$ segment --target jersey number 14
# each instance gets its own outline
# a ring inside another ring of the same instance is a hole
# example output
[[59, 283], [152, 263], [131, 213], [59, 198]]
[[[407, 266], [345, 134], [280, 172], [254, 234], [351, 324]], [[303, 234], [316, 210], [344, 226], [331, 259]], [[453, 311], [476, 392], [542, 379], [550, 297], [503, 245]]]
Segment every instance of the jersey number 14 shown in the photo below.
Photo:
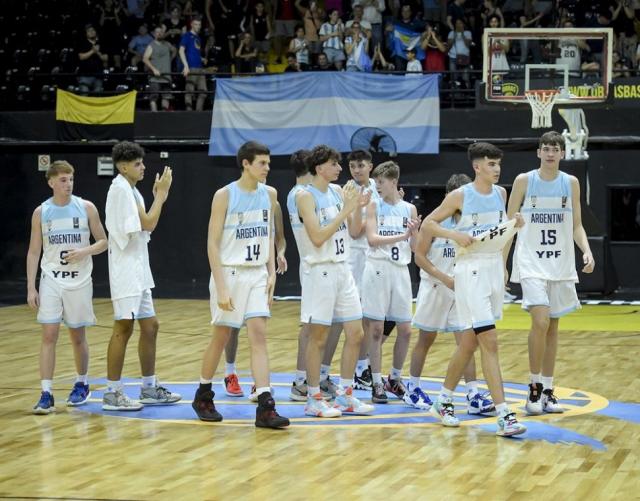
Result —
[[249, 261], [258, 260], [258, 259], [260, 255], [260, 244], [252, 244], [254, 245], [250, 245], [246, 246], [247, 254], [246, 259], [244, 260]]

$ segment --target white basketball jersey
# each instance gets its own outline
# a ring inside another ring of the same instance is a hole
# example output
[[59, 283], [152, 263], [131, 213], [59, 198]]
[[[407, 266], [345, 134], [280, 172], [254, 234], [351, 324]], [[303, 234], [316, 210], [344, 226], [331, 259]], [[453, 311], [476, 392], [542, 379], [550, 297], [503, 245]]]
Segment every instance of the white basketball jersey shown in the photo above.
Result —
[[561, 171], [554, 181], [543, 181], [536, 170], [527, 173], [527, 190], [521, 211], [526, 223], [518, 235], [513, 263], [512, 281], [518, 282], [523, 278], [538, 278], [548, 280], [578, 280], [575, 264], [575, 255], [573, 235], [573, 216], [571, 183], [569, 175]]
[[[448, 275], [453, 276], [453, 269], [455, 261], [456, 251], [454, 243], [448, 239], [439, 237], [434, 239], [428, 252], [427, 257], [438, 270]], [[457, 223], [452, 216], [441, 223], [441, 227], [448, 229], [455, 229]], [[438, 279], [421, 269], [420, 274], [421, 279], [429, 280], [440, 283]]]
[[574, 72], [579, 72], [581, 68], [581, 57], [580, 48], [576, 39], [564, 39], [559, 41], [560, 57], [556, 59], [556, 64], [564, 64], [568, 66], [569, 71]]
[[[378, 199], [376, 202], [377, 232], [379, 236], [395, 236], [405, 234], [412, 216], [410, 204], [402, 200], [393, 205], [386, 202], [382, 199]], [[373, 259], [382, 259], [387, 260], [394, 264], [407, 266], [411, 261], [411, 248], [408, 240], [404, 240], [392, 244], [388, 244], [370, 247], [366, 255]]]
[[[491, 193], [485, 195], [478, 192], [472, 182], [457, 189], [462, 190], [463, 196], [463, 202], [462, 213], [457, 226], [458, 231], [465, 232], [474, 237], [490, 229], [494, 228], [507, 220], [504, 200], [497, 186], [493, 185]], [[494, 251], [489, 254], [499, 253], [501, 251]], [[473, 256], [474, 253], [468, 253], [467, 256]]]
[[304, 185], [296, 184], [290, 191], [287, 196], [287, 209], [294, 237], [299, 254], [301, 256], [305, 254], [302, 248], [304, 244], [303, 237], [305, 230], [302, 222], [300, 218], [296, 200], [296, 194], [302, 190], [306, 190]]
[[55, 205], [52, 198], [41, 204], [41, 223], [43, 243], [43, 253], [40, 266], [43, 274], [52, 279], [63, 289], [77, 289], [91, 282], [92, 262], [92, 256], [87, 256], [77, 263], [67, 263], [63, 257], [71, 250], [90, 246], [90, 227], [84, 201], [80, 198], [72, 195], [69, 203], [64, 206]]
[[[360, 238], [354, 239], [349, 236], [350, 242], [350, 247], [354, 249], [360, 249], [365, 250], [369, 247], [365, 232]], [[371, 191], [371, 201], [377, 201], [381, 199], [378, 193], [374, 179], [369, 179], [369, 185], [367, 189]], [[362, 220], [365, 221], [366, 219], [366, 206], [362, 210]]]
[[229, 194], [229, 201], [225, 218], [220, 250], [222, 266], [258, 266], [266, 264], [271, 250], [270, 246], [272, 206], [267, 187], [259, 182], [255, 192], [247, 192], [238, 187], [237, 181], [226, 186]]
[[[306, 231], [301, 232], [301, 245], [299, 249], [302, 261], [307, 264], [314, 264], [332, 262], [343, 262], [347, 259], [349, 251], [349, 237], [347, 229], [346, 222], [343, 222], [333, 236], [326, 241], [318, 248], [313, 244]], [[334, 186], [329, 185], [326, 192], [322, 192], [313, 186], [309, 184], [305, 189], [313, 196], [315, 207], [315, 212], [319, 220], [320, 227], [324, 227], [330, 224], [337, 216], [343, 206], [343, 199]]]

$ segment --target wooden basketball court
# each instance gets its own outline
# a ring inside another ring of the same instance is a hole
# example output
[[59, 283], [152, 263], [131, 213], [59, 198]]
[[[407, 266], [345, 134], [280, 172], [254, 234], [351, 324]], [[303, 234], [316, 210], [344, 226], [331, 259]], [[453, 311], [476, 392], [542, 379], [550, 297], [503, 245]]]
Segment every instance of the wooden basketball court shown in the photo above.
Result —
[[[220, 425], [200, 423], [189, 407], [209, 333], [208, 301], [156, 300], [161, 327], [158, 348], [158, 375], [169, 387], [183, 393], [183, 419], [127, 418], [63, 406], [75, 374], [67, 332], [61, 332], [54, 389], [57, 414], [37, 417], [30, 412], [39, 395], [38, 354], [41, 333], [34, 314], [25, 305], [0, 308], [0, 377], [3, 382], [0, 397], [0, 497], [63, 499], [493, 499], [640, 499], [640, 315], [638, 306], [588, 306], [563, 321], [556, 375], [559, 396], [575, 402], [568, 414], [522, 418], [530, 430], [521, 438], [507, 439], [494, 436], [495, 418], [465, 422], [459, 429], [445, 429], [426, 413], [414, 412], [396, 419], [393, 414], [402, 407], [391, 404], [377, 420], [353, 419], [334, 424], [326, 420], [315, 426], [316, 419], [293, 419], [291, 428], [280, 432], [254, 428], [250, 419], [227, 419]], [[275, 384], [280, 413], [290, 415], [300, 404], [287, 401], [289, 378], [295, 368], [299, 302], [275, 302], [270, 323], [269, 346], [272, 372], [286, 374]], [[522, 387], [527, 381], [527, 316], [515, 305], [508, 305], [501, 327], [500, 350], [504, 380], [515, 384], [511, 394], [525, 398]], [[111, 305], [109, 299], [95, 299], [98, 325], [88, 331], [91, 350], [90, 378], [103, 380], [106, 372], [106, 349], [111, 331]], [[454, 346], [452, 337], [441, 334], [428, 357], [424, 376], [437, 387]], [[124, 375], [133, 379], [140, 376], [135, 343], [128, 352]], [[249, 370], [245, 336], [240, 341], [238, 369]], [[234, 407], [232, 402], [220, 408], [226, 418]], [[388, 370], [390, 348], [386, 347], [383, 367]], [[90, 407], [99, 409], [99, 398], [93, 397]], [[216, 401], [230, 401], [220, 391]], [[157, 408], [153, 416], [162, 416], [163, 409]]]

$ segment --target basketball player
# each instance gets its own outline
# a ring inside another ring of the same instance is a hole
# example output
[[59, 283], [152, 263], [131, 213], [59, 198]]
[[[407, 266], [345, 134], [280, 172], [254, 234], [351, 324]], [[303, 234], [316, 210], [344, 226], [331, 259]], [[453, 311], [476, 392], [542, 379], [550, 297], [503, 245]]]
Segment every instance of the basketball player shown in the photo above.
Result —
[[246, 323], [251, 353], [251, 369], [257, 388], [258, 403], [255, 423], [257, 427], [282, 428], [289, 425], [289, 420], [276, 412], [269, 382], [269, 365], [266, 338], [266, 327], [276, 279], [273, 234], [273, 209], [277, 200], [276, 190], [265, 185], [270, 163], [270, 150], [265, 146], [251, 140], [240, 147], [237, 154], [237, 163], [242, 173], [238, 180], [216, 191], [213, 198], [209, 225], [208, 251], [211, 270], [210, 297], [213, 330], [211, 340], [204, 353], [199, 386], [191, 406], [202, 421], [222, 421], [222, 416], [216, 409], [213, 399], [212, 380], [232, 328], [239, 328]]
[[[583, 50], [590, 52], [590, 48], [584, 39], [568, 38], [563, 38], [558, 41], [558, 46], [560, 53], [560, 57], [556, 58], [555, 64], [562, 64], [567, 66], [570, 75], [576, 77], [580, 77], [582, 61], [581, 52]], [[574, 26], [572, 20], [565, 20], [563, 24], [563, 28], [573, 28]]]
[[[28, 293], [27, 300], [30, 307], [38, 310], [37, 319], [42, 325], [42, 340], [39, 360], [42, 394], [33, 410], [33, 414], [48, 414], [55, 411], [52, 383], [55, 366], [55, 350], [61, 322], [65, 322], [69, 329], [77, 373], [75, 383], [67, 399], [67, 406], [78, 406], [86, 403], [91, 394], [88, 382], [89, 349], [85, 334], [85, 327], [96, 324], [92, 303], [92, 256], [104, 252], [107, 247], [107, 239], [97, 210], [93, 203], [73, 195], [74, 167], [63, 159], [52, 163], [46, 173], [46, 180], [54, 195], [33, 210], [31, 233], [26, 265]], [[40, 289], [36, 288], [37, 267], [39, 262], [41, 270]], [[90, 245], [90, 236], [96, 241]]]
[[[309, 171], [308, 162], [310, 151], [306, 150], [298, 150], [291, 156], [290, 164], [296, 175], [296, 183], [287, 196], [287, 208], [294, 237], [300, 258], [299, 278], [301, 284], [304, 276], [303, 270], [304, 242], [302, 235], [304, 228], [298, 210], [296, 202], [296, 196], [298, 192], [305, 189], [307, 185], [311, 183], [313, 178]], [[296, 366], [296, 377], [292, 384], [290, 395], [290, 400], [307, 402], [308, 392], [306, 366], [306, 354], [310, 325], [304, 322], [300, 329], [298, 337], [298, 352]], [[325, 378], [321, 367], [320, 393], [325, 400], [332, 400], [337, 389], [328, 376]], [[341, 331], [342, 325], [339, 325], [338, 337]]]
[[[155, 372], [156, 350], [158, 326], [151, 293], [154, 283], [149, 264], [148, 247], [151, 232], [156, 228], [172, 182], [172, 169], [166, 166], [161, 176], [156, 174], [153, 189], [154, 201], [150, 209], [146, 211], [143, 198], [135, 185], [143, 179], [146, 167], [143, 162], [144, 150], [137, 144], [125, 141], [116, 144], [112, 150], [112, 159], [119, 173], [113, 180], [108, 192], [106, 204], [106, 226], [109, 233], [109, 279], [115, 320], [107, 354], [107, 389], [103, 396], [103, 411], [138, 411], [145, 405], [173, 404], [181, 399], [180, 395], [160, 386]], [[121, 378], [127, 344], [133, 332], [134, 323], [137, 319], [140, 329], [138, 351], [142, 375], [142, 385], [139, 401], [132, 400], [124, 393]]]
[[[308, 415], [323, 417], [337, 417], [344, 413], [366, 414], [373, 411], [373, 406], [361, 402], [353, 395], [352, 380], [363, 334], [361, 321], [362, 312], [355, 282], [347, 263], [349, 244], [346, 221], [351, 213], [365, 206], [370, 201], [370, 193], [364, 193], [351, 181], [342, 189], [331, 183], [338, 179], [341, 168], [339, 164], [340, 153], [325, 145], [319, 145], [312, 149], [308, 163], [313, 180], [307, 187], [296, 194], [295, 200], [304, 231], [300, 232], [302, 257], [302, 285], [301, 322], [309, 325], [309, 336], [306, 354], [306, 364], [308, 387], [308, 397], [304, 412]], [[335, 322], [342, 322], [345, 334], [337, 396], [332, 408], [323, 398], [319, 387], [320, 367], [330, 326]]]
[[[413, 326], [419, 329], [419, 337], [413, 349], [410, 370], [411, 377], [403, 400], [409, 405], [420, 408], [430, 408], [432, 403], [429, 397], [421, 388], [420, 379], [428, 352], [435, 340], [438, 332], [454, 332], [456, 344], [460, 344], [462, 335], [460, 322], [455, 305], [453, 270], [455, 258], [455, 247], [450, 240], [442, 238], [433, 238], [429, 224], [423, 224], [418, 234], [415, 249], [415, 261], [420, 270], [421, 279], [413, 322]], [[493, 403], [487, 396], [479, 391], [476, 377], [475, 354], [469, 361], [463, 372], [466, 384], [467, 410], [468, 414], [481, 414], [496, 411]], [[472, 181], [466, 174], [453, 174], [447, 182], [446, 192], [449, 193]], [[454, 229], [461, 217], [458, 211], [450, 218], [444, 220], [441, 225], [448, 229]]]
[[[401, 373], [409, 346], [411, 331], [412, 301], [411, 281], [408, 269], [419, 223], [416, 206], [403, 201], [398, 191], [399, 167], [394, 161], [388, 161], [377, 166], [372, 174], [381, 198], [371, 202], [367, 208], [366, 221], [366, 235], [369, 246], [362, 283], [362, 299], [363, 315], [367, 320], [366, 327], [369, 331], [371, 339], [370, 354], [372, 377], [372, 403], [387, 403], [386, 389], [402, 399], [406, 391], [401, 377]], [[381, 371], [381, 351], [385, 318], [396, 322], [397, 336], [394, 348], [393, 365], [388, 380], [383, 383]]]
[[[235, 363], [237, 354], [238, 344], [239, 328], [232, 328], [229, 339], [225, 348], [225, 359], [226, 357], [224, 382], [226, 395], [233, 397], [242, 397], [244, 394], [240, 386]], [[280, 204], [276, 201], [274, 208], [274, 225], [276, 256], [276, 274], [284, 274], [287, 270], [287, 263], [285, 255], [286, 247], [286, 240], [284, 234], [283, 216]], [[250, 395], [250, 400], [257, 401], [257, 395], [252, 391]], [[255, 385], [252, 389], [255, 390]]]
[[539, 168], [519, 175], [515, 179], [508, 207], [508, 214], [523, 213], [527, 223], [518, 235], [514, 257], [512, 282], [521, 282], [523, 296], [522, 307], [530, 312], [532, 323], [529, 339], [530, 381], [526, 409], [529, 414], [562, 413], [563, 409], [558, 402], [553, 389], [553, 377], [557, 351], [559, 318], [581, 307], [574, 287], [578, 279], [575, 265], [574, 240], [582, 252], [583, 273], [591, 273], [595, 265], [586, 233], [582, 225], [579, 180], [559, 170], [559, 164], [564, 155], [565, 140], [561, 134], [551, 131], [541, 135], [537, 155], [540, 160]]
[[[465, 331], [449, 365], [444, 383], [431, 411], [446, 426], [459, 426], [459, 421], [455, 416], [452, 401], [453, 392], [476, 348], [480, 345], [483, 370], [498, 416], [498, 435], [509, 436], [523, 433], [526, 429], [517, 419], [515, 413], [509, 409], [505, 400], [498, 355], [497, 336], [495, 321], [501, 318], [504, 289], [504, 259], [502, 253], [510, 235], [506, 230], [491, 232], [490, 241], [492, 250], [484, 252], [469, 252], [457, 257], [454, 272], [455, 302], [461, 325]], [[442, 203], [426, 218], [433, 236], [452, 240], [462, 247], [470, 246], [474, 241], [474, 236], [495, 228], [506, 221], [506, 190], [495, 185], [499, 180], [502, 151], [491, 143], [477, 142], [468, 147], [468, 156], [475, 172], [474, 181], [448, 194]], [[455, 230], [445, 228], [440, 224], [453, 216], [460, 211], [460, 219]], [[525, 224], [519, 214], [515, 214], [517, 225]]]

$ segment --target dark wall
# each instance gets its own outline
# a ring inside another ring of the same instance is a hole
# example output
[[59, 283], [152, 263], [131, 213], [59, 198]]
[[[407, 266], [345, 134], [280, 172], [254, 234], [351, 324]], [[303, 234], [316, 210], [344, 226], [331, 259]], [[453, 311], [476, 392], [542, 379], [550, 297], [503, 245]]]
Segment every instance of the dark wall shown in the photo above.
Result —
[[[160, 222], [150, 241], [151, 263], [157, 285], [155, 294], [159, 296], [188, 297], [206, 297], [209, 272], [206, 250], [207, 229], [211, 201], [214, 191], [235, 179], [240, 175], [233, 158], [209, 158], [203, 147], [171, 148], [156, 146], [148, 150], [146, 161], [147, 175], [139, 187], [148, 205], [152, 200], [151, 189], [152, 179], [165, 163], [174, 169], [174, 182]], [[65, 158], [77, 168], [75, 193], [94, 202], [104, 219], [104, 206], [111, 179], [97, 176], [96, 156], [109, 154], [110, 147], [89, 145], [74, 147], [57, 145], [49, 147], [19, 147], [0, 153], [0, 197], [4, 215], [1, 221], [3, 238], [0, 242], [0, 280], [25, 280], [25, 258], [28, 245], [30, 218], [34, 208], [51, 194], [42, 174], [37, 171], [37, 154], [51, 153], [52, 160]], [[471, 172], [465, 153], [466, 148], [462, 144], [446, 146], [439, 155], [428, 156], [402, 155], [396, 158], [402, 169], [401, 184], [406, 186], [409, 195], [420, 192], [427, 209], [439, 203], [446, 180], [454, 172]], [[587, 229], [590, 234], [600, 235], [608, 229], [609, 207], [607, 201], [607, 185], [630, 183], [640, 185], [636, 150], [592, 150], [588, 166], [590, 185], [590, 201], [594, 217]], [[612, 244], [613, 261], [622, 286], [640, 288], [640, 267], [637, 262], [640, 249], [639, 244]], [[526, 151], [506, 151], [500, 184], [509, 186], [517, 174], [538, 167], [534, 146], [530, 145]], [[284, 207], [287, 193], [295, 180], [284, 157], [274, 157], [268, 183], [278, 188], [280, 203]], [[286, 253], [291, 271], [279, 279], [277, 294], [298, 294], [297, 276], [298, 257], [288, 223], [284, 221], [290, 250]], [[106, 254], [94, 257], [96, 296], [108, 296]], [[582, 177], [584, 164], [576, 163], [562, 166]], [[160, 159], [160, 149], [170, 152], [167, 160]], [[348, 173], [343, 171], [342, 178], [346, 181]]]

